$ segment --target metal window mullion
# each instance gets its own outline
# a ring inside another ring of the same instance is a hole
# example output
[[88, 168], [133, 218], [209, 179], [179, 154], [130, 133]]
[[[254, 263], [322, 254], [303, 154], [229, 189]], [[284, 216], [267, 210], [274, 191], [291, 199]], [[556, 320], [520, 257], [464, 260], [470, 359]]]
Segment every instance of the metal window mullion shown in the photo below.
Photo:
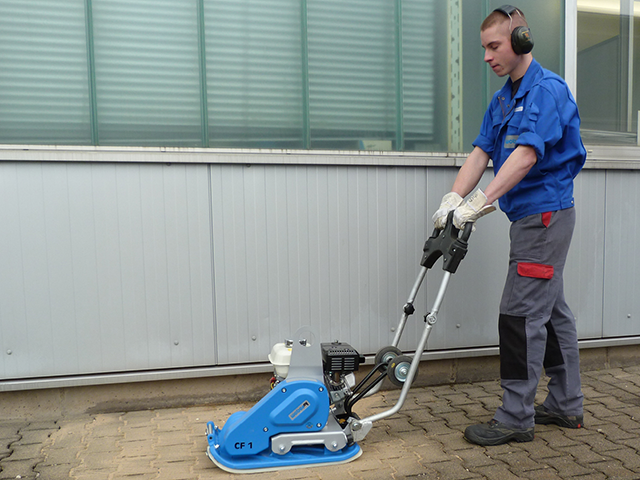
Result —
[[302, 80], [302, 117], [303, 133], [302, 144], [303, 149], [310, 149], [310, 103], [309, 80], [309, 66], [308, 43], [308, 17], [307, 0], [301, 0], [301, 46], [302, 66], [301, 70]]
[[396, 0], [395, 7], [395, 30], [396, 52], [396, 141], [396, 150], [400, 151], [404, 150], [404, 115], [403, 76], [402, 23], [402, 0]]
[[209, 147], [209, 133], [208, 110], [207, 80], [206, 63], [206, 46], [204, 4], [204, 0], [197, 0], [197, 7], [198, 11], [197, 15], [198, 27], [199, 77], [200, 87], [200, 100], [201, 122], [201, 141], [203, 147]]
[[92, 145], [99, 145], [99, 136], [97, 108], [96, 78], [95, 65], [94, 39], [93, 30], [93, 17], [92, 0], [85, 0], [85, 16], [86, 34], [88, 81], [89, 109], [91, 140]]
[[621, 49], [626, 58], [621, 58], [621, 64], [626, 66], [626, 72], [622, 72], [621, 78], [626, 79], [626, 88], [621, 88], [622, 94], [621, 103], [623, 106], [622, 111], [626, 113], [624, 121], [623, 130], [629, 132], [633, 132], [633, 121], [634, 117], [633, 106], [633, 83], [634, 61], [634, 0], [621, 0], [620, 6], [621, 16], [621, 37], [625, 43], [621, 45]]
[[462, 145], [462, 31], [461, 18], [462, 14], [460, 0], [449, 0], [448, 25], [448, 59], [449, 93], [448, 97], [449, 117], [449, 146], [448, 150], [454, 152], [460, 152], [463, 150]]
[[565, 13], [564, 17], [565, 39], [564, 62], [564, 77], [566, 82], [576, 99], [577, 97], [577, 9], [577, 0], [565, 0]]

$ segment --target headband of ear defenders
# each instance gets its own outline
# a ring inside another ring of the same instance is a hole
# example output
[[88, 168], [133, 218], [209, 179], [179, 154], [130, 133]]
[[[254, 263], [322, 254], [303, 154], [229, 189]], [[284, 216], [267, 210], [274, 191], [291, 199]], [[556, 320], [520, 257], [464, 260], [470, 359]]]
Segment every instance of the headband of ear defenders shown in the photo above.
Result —
[[[523, 26], [518, 26], [511, 31], [511, 42], [514, 52], [519, 55], [530, 53], [533, 48], [534, 43], [532, 38], [530, 28]], [[494, 10], [508, 16], [511, 22], [513, 21], [512, 14], [516, 13], [521, 16], [523, 16], [516, 7], [506, 4]]]

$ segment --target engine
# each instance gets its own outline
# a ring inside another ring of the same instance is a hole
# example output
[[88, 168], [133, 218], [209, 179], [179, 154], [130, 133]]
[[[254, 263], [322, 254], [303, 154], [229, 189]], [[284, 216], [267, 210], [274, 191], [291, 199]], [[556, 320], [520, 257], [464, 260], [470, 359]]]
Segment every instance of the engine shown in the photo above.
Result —
[[[328, 391], [333, 412], [338, 418], [350, 413], [346, 403], [352, 396], [352, 390], [356, 384], [356, 378], [354, 372], [358, 371], [359, 367], [365, 360], [351, 345], [337, 341], [332, 343], [322, 343], [321, 347], [324, 381]], [[268, 358], [274, 367], [274, 375], [271, 380], [271, 389], [287, 377], [291, 357], [292, 341], [287, 340], [274, 346]]]

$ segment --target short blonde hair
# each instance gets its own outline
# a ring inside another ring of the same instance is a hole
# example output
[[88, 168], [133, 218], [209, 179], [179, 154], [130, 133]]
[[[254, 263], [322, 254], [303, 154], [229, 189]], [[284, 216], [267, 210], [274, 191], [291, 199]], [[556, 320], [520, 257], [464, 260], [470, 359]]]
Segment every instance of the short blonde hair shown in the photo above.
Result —
[[502, 23], [508, 21], [510, 22], [510, 32], [516, 27], [521, 26], [529, 27], [523, 12], [520, 9], [516, 8], [513, 14], [509, 16], [499, 10], [495, 10], [487, 16], [481, 25], [480, 30], [483, 31], [491, 27], [496, 24]]

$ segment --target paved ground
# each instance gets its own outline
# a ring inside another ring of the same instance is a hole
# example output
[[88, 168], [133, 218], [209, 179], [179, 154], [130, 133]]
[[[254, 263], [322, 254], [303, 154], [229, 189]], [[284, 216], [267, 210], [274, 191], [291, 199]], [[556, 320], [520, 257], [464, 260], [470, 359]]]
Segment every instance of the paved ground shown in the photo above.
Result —
[[[538, 426], [534, 442], [485, 448], [468, 444], [461, 435], [468, 424], [488, 421], [499, 403], [501, 391], [497, 382], [450, 385], [412, 389], [408, 402], [398, 415], [376, 423], [361, 445], [364, 453], [359, 459], [345, 465], [245, 475], [249, 479], [501, 479], [640, 479], [640, 366], [583, 373], [586, 428], [579, 430], [566, 430], [553, 426]], [[252, 407], [246, 404], [72, 416], [35, 421], [0, 420], [0, 479], [29, 479], [60, 480], [163, 479], [167, 480], [243, 478], [218, 469], [206, 456], [205, 423], [210, 419], [222, 424], [232, 412]], [[395, 404], [398, 391], [384, 391], [359, 403], [356, 410], [363, 416]], [[540, 386], [538, 401], [544, 397], [545, 387]]]

